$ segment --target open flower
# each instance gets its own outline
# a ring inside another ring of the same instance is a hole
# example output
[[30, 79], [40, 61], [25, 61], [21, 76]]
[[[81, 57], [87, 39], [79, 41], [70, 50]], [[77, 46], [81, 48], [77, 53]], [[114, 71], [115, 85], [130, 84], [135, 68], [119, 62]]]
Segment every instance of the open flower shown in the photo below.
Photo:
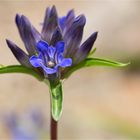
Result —
[[39, 50], [39, 54], [40, 55], [36, 56], [35, 55], [30, 58], [30, 62], [33, 66], [37, 68], [37, 67], [41, 67], [44, 71], [46, 74], [50, 74], [57, 73], [59, 67], [63, 67], [64, 68], [72, 65], [72, 59], [70, 58], [63, 58], [64, 46], [64, 42], [59, 42], [61, 41], [57, 42], [57, 43], [55, 47], [51, 46], [49, 46], [47, 42], [41, 41], [40, 40], [37, 44], [38, 52]]
[[8, 40], [6, 40], [9, 47], [21, 65], [6, 66], [6, 67], [0, 66], [0, 73], [11, 73], [15, 72], [24, 73], [32, 75], [38, 79], [38, 80], [43, 81], [49, 86], [51, 97], [51, 110], [52, 118], [56, 121], [58, 121], [61, 115], [62, 111], [62, 103], [63, 99], [62, 88], [62, 80], [67, 78], [75, 71], [79, 69], [84, 67], [95, 66], [105, 66], [120, 67], [128, 65], [118, 62], [99, 58], [95, 58], [91, 57], [95, 50], [91, 51], [94, 43], [97, 37], [97, 32], [92, 33], [82, 44], [81, 42], [82, 38], [85, 24], [86, 23], [86, 19], [84, 15], [75, 16], [73, 9], [69, 11], [66, 16], [58, 17], [55, 6], [51, 8], [47, 8], [46, 11], [44, 20], [42, 23], [42, 29], [40, 34], [30, 22], [26, 16], [17, 14], [15, 20], [21, 38], [24, 43], [26, 49], [28, 53], [27, 54], [15, 44]]
[[82, 45], [81, 43], [83, 32], [84, 26], [86, 22], [85, 16], [83, 15], [77, 16], [76, 18], [73, 10], [70, 10], [67, 15], [61, 18], [58, 18], [55, 6], [51, 7], [53, 8], [47, 8], [45, 15], [45, 16], [41, 33], [39, 33], [26, 17], [22, 15], [17, 14], [15, 19], [17, 27], [18, 27], [19, 33], [28, 53], [29, 54], [27, 54], [11, 41], [7, 40], [7, 43], [9, 47], [17, 59], [23, 66], [31, 68], [36, 70], [40, 74], [44, 75], [44, 78], [48, 77], [48, 75], [53, 74], [55, 74], [58, 79], [58, 75], [61, 80], [66, 71], [65, 70], [66, 67], [70, 67], [78, 64], [86, 58], [91, 50], [94, 43], [97, 37], [97, 32], [93, 33]]

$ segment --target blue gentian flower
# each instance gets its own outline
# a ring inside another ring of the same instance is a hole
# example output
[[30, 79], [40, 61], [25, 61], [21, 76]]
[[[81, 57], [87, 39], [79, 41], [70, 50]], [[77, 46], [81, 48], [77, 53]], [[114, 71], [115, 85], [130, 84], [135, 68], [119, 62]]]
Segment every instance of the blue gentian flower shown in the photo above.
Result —
[[43, 41], [39, 41], [37, 44], [37, 46], [39, 54], [38, 56], [33, 55], [30, 59], [30, 63], [35, 67], [38, 68], [36, 67], [41, 67], [44, 71], [46, 74], [50, 74], [57, 73], [59, 67], [60, 67], [64, 68], [72, 65], [72, 59], [70, 58], [63, 58], [64, 46], [64, 42], [60, 41], [54, 46], [56, 47], [50, 46], [49, 46], [47, 42]]
[[10, 40], [6, 40], [9, 47], [14, 55], [20, 63], [22, 65], [18, 65], [3, 67], [1, 67], [1, 73], [11, 73], [15, 72], [26, 73], [32, 75], [41, 81], [44, 81], [49, 87], [51, 98], [51, 128], [53, 128], [53, 125], [57, 126], [56, 120], [57, 122], [61, 115], [62, 111], [63, 93], [62, 86], [63, 80], [67, 78], [75, 71], [81, 68], [85, 67], [98, 65], [99, 66], [107, 66], [120, 67], [128, 65], [121, 63], [115, 61], [91, 57], [95, 50], [91, 51], [98, 34], [97, 32], [93, 32], [83, 43], [81, 43], [83, 35], [84, 28], [86, 21], [84, 14], [75, 17], [74, 10], [70, 10], [67, 15], [62, 17], [58, 17], [57, 12], [55, 6], [50, 7], [46, 9], [45, 17], [43, 22], [41, 22], [42, 28], [40, 34], [36, 29], [30, 22], [26, 16], [17, 14], [15, 20], [21, 38], [25, 46], [27, 53], [26, 53]]
[[70, 10], [67, 14], [66, 16], [59, 18], [57, 14], [57, 12], [55, 6], [51, 7], [53, 8], [47, 8], [46, 11], [42, 29], [41, 33], [38, 32], [35, 28], [30, 22], [26, 16], [17, 14], [15, 20], [20, 35], [23, 42], [28, 53], [28, 55], [15, 44], [12, 42], [8, 40], [6, 40], [9, 47], [17, 59], [23, 66], [36, 70], [39, 74], [45, 78], [49, 78], [50, 75], [55, 75], [55, 77], [59, 79], [63, 79], [65, 73], [69, 68], [78, 64], [84, 60], [88, 55], [91, 50], [94, 43], [97, 37], [97, 32], [94, 32], [86, 41], [81, 44], [82, 36], [83, 36], [83, 32], [86, 21], [86, 19], [84, 15], [79, 15], [77, 18], [74, 13], [74, 10]]

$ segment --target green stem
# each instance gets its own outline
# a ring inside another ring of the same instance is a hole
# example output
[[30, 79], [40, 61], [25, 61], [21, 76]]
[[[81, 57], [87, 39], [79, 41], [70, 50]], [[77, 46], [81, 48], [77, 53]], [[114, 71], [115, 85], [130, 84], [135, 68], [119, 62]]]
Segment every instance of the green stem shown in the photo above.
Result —
[[63, 101], [62, 92], [62, 85], [60, 81], [49, 81], [50, 93], [51, 98], [49, 99], [51, 99], [50, 102], [51, 106], [50, 104], [51, 110], [50, 108], [51, 112], [51, 116], [50, 129], [50, 136], [51, 140], [57, 140], [57, 129], [58, 121], [61, 115], [62, 111], [62, 99]]
[[51, 101], [51, 112], [52, 116], [55, 121], [58, 121], [61, 115], [62, 111], [62, 103], [63, 99], [62, 92], [62, 85], [60, 81], [56, 84], [54, 83], [56, 82], [51, 82], [50, 80], [50, 87]]

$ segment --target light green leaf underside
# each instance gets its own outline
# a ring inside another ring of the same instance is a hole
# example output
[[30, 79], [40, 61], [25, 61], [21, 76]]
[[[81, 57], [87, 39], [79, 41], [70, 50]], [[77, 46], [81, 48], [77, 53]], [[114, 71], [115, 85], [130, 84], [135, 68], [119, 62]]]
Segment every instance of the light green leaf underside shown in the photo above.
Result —
[[38, 79], [40, 81], [44, 80], [43, 79], [37, 72], [32, 69], [25, 67], [21, 65], [14, 65], [6, 66], [0, 65], [0, 74], [15, 73], [22, 73], [31, 75]]
[[96, 66], [103, 66], [118, 67], [123, 67], [128, 65], [130, 63], [121, 63], [116, 61], [104, 59], [98, 58], [88, 58], [86, 59], [77, 65], [74, 66], [70, 68], [69, 69], [65, 75], [64, 78], [68, 78], [71, 74], [77, 70], [85, 67]]
[[51, 110], [52, 116], [55, 121], [58, 121], [61, 116], [62, 112], [62, 106], [63, 96], [62, 89], [62, 85], [60, 82], [58, 85], [54, 86], [53, 83], [50, 83], [50, 87], [51, 101]]

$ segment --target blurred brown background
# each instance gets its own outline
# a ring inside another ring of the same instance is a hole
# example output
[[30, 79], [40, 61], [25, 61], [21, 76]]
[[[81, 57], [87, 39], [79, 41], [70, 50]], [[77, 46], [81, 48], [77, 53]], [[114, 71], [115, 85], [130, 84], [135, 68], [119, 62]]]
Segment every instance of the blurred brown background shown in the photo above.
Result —
[[[140, 56], [140, 0], [69, 0], [65, 1], [59, 0], [28, 0], [19, 0], [0, 0], [0, 64], [9, 65], [18, 63], [6, 45], [5, 40], [7, 38], [12, 40], [24, 49], [23, 44], [19, 36], [14, 20], [16, 13], [20, 13], [26, 15], [37, 29], [40, 30], [41, 28], [40, 24], [43, 20], [46, 7], [56, 5], [58, 13], [61, 16], [65, 15], [67, 11], [73, 8], [75, 11], [76, 15], [84, 13], [87, 19], [87, 21], [84, 32], [84, 41], [93, 31], [99, 31], [99, 35], [95, 44], [97, 48], [95, 55], [99, 57], [113, 59], [124, 62], [131, 61], [132, 65], [127, 68], [123, 68], [119, 69], [103, 67], [96, 67], [83, 69], [74, 73], [64, 84], [64, 102], [62, 118], [59, 123], [59, 139], [74, 140], [111, 139], [111, 140], [118, 139], [126, 140], [129, 139], [140, 139], [140, 72], [139, 74]], [[23, 114], [28, 110], [35, 108], [42, 110], [46, 118], [46, 125], [49, 132], [49, 117], [50, 113], [49, 108], [49, 96], [48, 87], [43, 83], [38, 82], [37, 80], [28, 75], [16, 74], [6, 74], [4, 75], [0, 75], [0, 115], [12, 111], [16, 112], [19, 114]], [[2, 120], [0, 123], [0, 140], [10, 139], [9, 138], [8, 134], [3, 124]], [[133, 61], [137, 63], [133, 69]]]

